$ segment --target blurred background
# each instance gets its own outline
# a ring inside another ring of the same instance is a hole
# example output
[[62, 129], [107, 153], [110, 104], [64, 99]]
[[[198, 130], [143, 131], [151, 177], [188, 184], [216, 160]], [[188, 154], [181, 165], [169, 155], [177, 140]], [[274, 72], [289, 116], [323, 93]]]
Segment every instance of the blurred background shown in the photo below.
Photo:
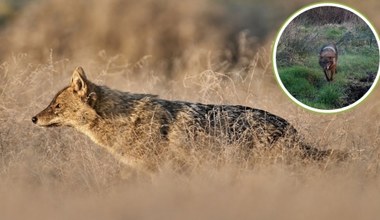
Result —
[[[210, 63], [214, 70], [225, 70], [234, 67], [246, 67], [261, 48], [267, 50], [268, 54], [259, 54], [264, 63], [269, 61], [269, 55], [274, 38], [285, 19], [296, 10], [314, 1], [294, 1], [288, 2], [253, 0], [200, 0], [179, 2], [174, 0], [147, 0], [143, 1], [123, 0], [110, 0], [106, 1], [84, 0], [75, 1], [71, 0], [0, 0], [0, 18], [1, 32], [0, 59], [4, 60], [12, 54], [26, 53], [33, 62], [46, 62], [52, 55], [56, 60], [69, 59], [78, 63], [99, 57], [100, 52], [112, 57], [116, 55], [123, 56], [124, 62], [135, 63], [144, 60], [164, 70], [167, 77], [173, 77], [196, 65], [208, 70]], [[379, 7], [375, 1], [366, 1], [366, 4], [359, 4], [355, 1], [342, 1], [350, 6], [354, 7], [370, 18], [376, 27], [379, 22], [373, 9]]]
[[[262, 0], [31, 0], [0, 0], [0, 199], [0, 219], [9, 219], [63, 219], [110, 218], [114, 219], [137, 218], [164, 218], [199, 219], [245, 217], [296, 219], [373, 219], [379, 215], [380, 151], [380, 92], [378, 86], [363, 103], [351, 110], [340, 114], [326, 115], [306, 111], [290, 101], [277, 84], [272, 69], [271, 54], [273, 42], [280, 27], [291, 14], [313, 1], [296, 0], [288, 1]], [[322, 148], [354, 150], [357, 156], [345, 166], [332, 169], [327, 163], [323, 167], [309, 166], [271, 166], [263, 164], [252, 170], [216, 169], [206, 169], [188, 176], [179, 176], [170, 172], [160, 172], [149, 181], [125, 181], [120, 178], [123, 166], [83, 135], [69, 128], [42, 129], [31, 124], [31, 117], [47, 106], [56, 92], [69, 83], [72, 70], [80, 64], [91, 81], [125, 91], [151, 93], [166, 99], [221, 104], [238, 104], [266, 110], [286, 119], [294, 125], [309, 143]], [[348, 0], [339, 2], [355, 8], [367, 17], [378, 30], [380, 26], [379, 0]]]

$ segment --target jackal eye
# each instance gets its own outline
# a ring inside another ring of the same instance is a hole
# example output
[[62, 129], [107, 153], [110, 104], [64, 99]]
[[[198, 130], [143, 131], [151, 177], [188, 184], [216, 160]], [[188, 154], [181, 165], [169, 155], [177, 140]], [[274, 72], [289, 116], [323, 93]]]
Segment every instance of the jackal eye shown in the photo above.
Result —
[[59, 109], [61, 107], [60, 103], [57, 103], [55, 106], [56, 109]]

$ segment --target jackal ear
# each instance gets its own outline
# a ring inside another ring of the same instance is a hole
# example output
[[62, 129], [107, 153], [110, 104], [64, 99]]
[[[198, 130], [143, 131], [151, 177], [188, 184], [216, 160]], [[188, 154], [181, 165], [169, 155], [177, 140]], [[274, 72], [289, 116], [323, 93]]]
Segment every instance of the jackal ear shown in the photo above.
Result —
[[84, 71], [82, 67], [77, 67], [74, 71], [72, 75], [71, 86], [73, 88], [74, 92], [78, 94], [80, 97], [84, 97], [87, 96], [88, 90], [88, 81]]

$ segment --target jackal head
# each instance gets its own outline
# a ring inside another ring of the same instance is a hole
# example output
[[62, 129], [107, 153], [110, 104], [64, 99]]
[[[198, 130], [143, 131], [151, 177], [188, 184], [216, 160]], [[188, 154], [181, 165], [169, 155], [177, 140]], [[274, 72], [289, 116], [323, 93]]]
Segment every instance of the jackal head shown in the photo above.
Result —
[[32, 118], [32, 122], [40, 126], [46, 127], [57, 126], [63, 126], [63, 125], [75, 127], [82, 126], [87, 124], [96, 118], [96, 112], [93, 108], [97, 98], [96, 94], [94, 90], [96, 85], [90, 82], [85, 75], [84, 71], [81, 67], [77, 67], [72, 74], [71, 84], [57, 93], [47, 108], [46, 108]]
[[322, 68], [326, 71], [331, 69], [331, 66], [335, 64], [335, 58], [333, 57], [328, 57], [320, 56], [319, 62]]

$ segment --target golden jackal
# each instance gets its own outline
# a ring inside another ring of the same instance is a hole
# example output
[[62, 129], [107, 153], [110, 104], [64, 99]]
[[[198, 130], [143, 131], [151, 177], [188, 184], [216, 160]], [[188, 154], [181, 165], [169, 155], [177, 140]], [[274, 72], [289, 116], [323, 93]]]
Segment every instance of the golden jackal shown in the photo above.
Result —
[[321, 159], [331, 154], [331, 150], [322, 151], [301, 143], [295, 129], [286, 120], [262, 110], [236, 105], [215, 105], [164, 100], [154, 95], [144, 94], [134, 94], [111, 89], [105, 86], [99, 86], [88, 80], [82, 68], [78, 66], [73, 73], [71, 84], [57, 93], [47, 108], [42, 111], [32, 118], [33, 123], [43, 127], [64, 126], [70, 126], [87, 135], [96, 143], [106, 149], [121, 161], [130, 165], [142, 166], [146, 169], [156, 170], [162, 162], [173, 162], [185, 166], [192, 162], [191, 158], [198, 158], [200, 162], [205, 159], [205, 155], [209, 155], [208, 159], [213, 158], [217, 159], [222, 155], [234, 156], [241, 160], [247, 159], [260, 150], [280, 149], [281, 154], [293, 151], [303, 158]]
[[334, 77], [334, 76], [337, 72], [337, 71], [338, 52], [336, 46], [333, 44], [329, 44], [329, 45], [322, 47], [320, 51], [319, 62], [320, 66], [323, 68], [326, 78], [327, 81], [333, 81]]

